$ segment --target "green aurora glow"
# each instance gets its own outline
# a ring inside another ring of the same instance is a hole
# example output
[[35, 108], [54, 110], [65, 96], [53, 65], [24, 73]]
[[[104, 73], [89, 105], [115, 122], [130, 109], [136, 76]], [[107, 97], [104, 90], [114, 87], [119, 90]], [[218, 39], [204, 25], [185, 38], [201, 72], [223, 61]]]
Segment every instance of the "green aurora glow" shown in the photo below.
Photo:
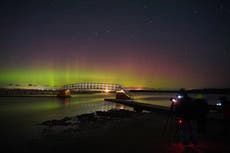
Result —
[[170, 87], [174, 88], [176, 84], [174, 83], [175, 81], [170, 80], [166, 81], [167, 79], [160, 77], [162, 78], [155, 78], [153, 81], [151, 77], [142, 76], [140, 75], [122, 72], [117, 73], [119, 72], [97, 71], [98, 72], [90, 71], [80, 71], [46, 70], [23, 70], [15, 69], [17, 70], [13, 70], [9, 71], [10, 70], [1, 71], [0, 76], [0, 82], [1, 86], [7, 86], [10, 84], [17, 84], [21, 86], [28, 86], [28, 84], [31, 84], [40, 86], [55, 87], [59, 87], [65, 84], [73, 83], [88, 82], [109, 83], [113, 83], [120, 84], [126, 87], [147, 88], [166, 88], [170, 86]]
[[180, 5], [173, 1], [114, 1], [99, 1], [91, 2], [86, 0], [70, 1], [50, 0], [36, 1], [2, 0], [0, 7], [1, 16], [0, 41], [0, 48], [1, 52], [0, 63], [0, 88], [57, 88], [65, 84], [86, 82], [99, 83], [107, 83], [120, 84], [125, 87], [130, 88], [162, 89], [197, 88], [229, 88], [230, 84], [230, 33], [229, 35], [230, 19], [229, 6], [227, 1], [210, 1], [199, 3], [192, 1], [186, 1], [180, 2]]

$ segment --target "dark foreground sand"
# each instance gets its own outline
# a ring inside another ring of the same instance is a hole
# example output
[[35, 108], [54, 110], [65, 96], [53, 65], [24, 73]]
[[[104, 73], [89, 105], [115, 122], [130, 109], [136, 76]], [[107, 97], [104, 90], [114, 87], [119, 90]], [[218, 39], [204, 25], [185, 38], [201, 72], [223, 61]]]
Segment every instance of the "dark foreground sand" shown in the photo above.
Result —
[[230, 153], [230, 146], [228, 141], [228, 136], [222, 134], [222, 129], [219, 118], [213, 117], [208, 117], [208, 127], [206, 135], [199, 135], [200, 145], [199, 149], [192, 147], [187, 150], [184, 149], [180, 141], [179, 135], [175, 134], [176, 132], [174, 119], [171, 116], [167, 125], [166, 122], [169, 114], [160, 112], [144, 113], [138, 113], [130, 111], [120, 110], [112, 110], [108, 112], [97, 112], [95, 113], [72, 117], [67, 117], [61, 120], [55, 120], [43, 122], [44, 128], [41, 139], [32, 140], [29, 144], [25, 152], [78, 152], [76, 153], [85, 152], [104, 152], [115, 153], [138, 152], [143, 152], [147, 153], [151, 152], [170, 153], [185, 153], [189, 152], [206, 153]]

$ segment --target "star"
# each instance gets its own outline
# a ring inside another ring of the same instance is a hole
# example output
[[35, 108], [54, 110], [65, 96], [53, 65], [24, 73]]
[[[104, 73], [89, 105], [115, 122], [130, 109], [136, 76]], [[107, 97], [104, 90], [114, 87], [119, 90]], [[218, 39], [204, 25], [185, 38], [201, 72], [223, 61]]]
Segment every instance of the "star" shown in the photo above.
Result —
[[99, 32], [94, 32], [94, 34], [97, 38], [99, 36]]
[[134, 39], [135, 37], [135, 35], [133, 34], [131, 34], [129, 35], [130, 39]]
[[187, 48], [185, 48], [184, 53], [185, 56], [189, 56], [191, 53], [191, 51]]
[[224, 55], [229, 56], [230, 58], [230, 53], [226, 48], [224, 51]]
[[148, 9], [148, 6], [146, 5], [143, 6], [144, 9]]
[[199, 10], [195, 9], [194, 11], [193, 9], [193, 14], [195, 15], [199, 15]]
[[149, 20], [150, 25], [152, 23], [154, 22], [151, 20]]
[[108, 29], [104, 32], [109, 33], [112, 31], [109, 29]]

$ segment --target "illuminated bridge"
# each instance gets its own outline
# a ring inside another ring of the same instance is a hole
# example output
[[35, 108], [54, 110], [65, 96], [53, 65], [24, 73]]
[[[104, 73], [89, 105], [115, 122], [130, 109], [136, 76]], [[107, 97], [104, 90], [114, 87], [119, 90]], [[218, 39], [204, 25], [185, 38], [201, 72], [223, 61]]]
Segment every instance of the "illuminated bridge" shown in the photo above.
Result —
[[118, 84], [101, 83], [76, 83], [74, 84], [68, 84], [63, 86], [62, 89], [66, 90], [79, 91], [117, 91], [122, 89], [122, 86]]

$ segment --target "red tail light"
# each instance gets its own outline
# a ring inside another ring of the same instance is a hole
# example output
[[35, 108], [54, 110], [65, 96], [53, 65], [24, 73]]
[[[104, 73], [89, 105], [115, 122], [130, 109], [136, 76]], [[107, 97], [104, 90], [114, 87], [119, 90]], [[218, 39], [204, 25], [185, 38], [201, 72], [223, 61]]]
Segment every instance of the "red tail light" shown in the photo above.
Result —
[[182, 119], [178, 119], [177, 123], [179, 124], [177, 125], [181, 125], [183, 122], [183, 120]]

